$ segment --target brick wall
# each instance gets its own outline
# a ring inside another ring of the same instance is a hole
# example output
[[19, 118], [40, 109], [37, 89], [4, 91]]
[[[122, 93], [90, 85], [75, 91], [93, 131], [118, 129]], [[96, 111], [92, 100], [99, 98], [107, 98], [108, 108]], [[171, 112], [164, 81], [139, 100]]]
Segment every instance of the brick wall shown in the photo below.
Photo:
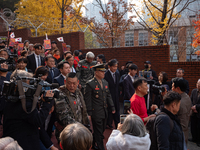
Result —
[[[85, 48], [84, 33], [82, 32], [74, 32], [72, 33], [63, 34], [51, 35], [47, 37], [50, 39], [52, 40], [50, 41], [56, 41], [59, 49], [62, 50], [62, 46], [60, 41], [59, 43], [57, 40], [57, 38], [62, 36], [64, 39], [64, 41], [66, 44], [71, 46], [71, 50], [83, 49]], [[22, 39], [23, 41], [28, 40], [32, 43], [39, 43], [43, 44], [43, 40], [46, 39], [46, 36], [35, 37], [31, 37], [31, 33], [30, 29], [24, 28], [26, 29], [20, 29], [11, 31], [15, 33], [15, 37], [22, 37]], [[8, 32], [0, 32], [0, 36], [7, 36], [8, 34]]]
[[88, 49], [82, 50], [84, 54], [85, 53], [89, 51], [95, 52], [94, 53], [96, 57], [99, 54], [104, 54], [106, 58], [107, 61], [111, 59], [116, 58], [119, 62], [119, 66], [120, 68], [123, 64], [124, 66], [127, 61], [133, 61], [138, 66], [139, 70], [145, 69], [144, 68], [144, 61], [148, 60], [151, 61], [152, 65], [152, 69], [156, 71], [157, 75], [160, 71], [165, 71], [168, 75], [170, 80], [174, 77], [176, 76], [176, 69], [181, 68], [185, 69], [185, 79], [188, 80], [190, 87], [190, 93], [193, 88], [195, 88], [198, 78], [200, 78], [200, 71], [199, 73], [200, 67], [200, 62], [179, 62], [173, 63], [175, 62], [169, 62], [169, 46], [146, 46], [144, 47], [130, 47], [116, 48], [96, 49]]

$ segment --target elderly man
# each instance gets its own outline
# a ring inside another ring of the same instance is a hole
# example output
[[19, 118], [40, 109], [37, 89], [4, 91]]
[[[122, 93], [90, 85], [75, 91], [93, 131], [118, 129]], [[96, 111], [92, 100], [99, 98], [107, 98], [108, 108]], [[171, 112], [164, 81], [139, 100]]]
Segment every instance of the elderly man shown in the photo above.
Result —
[[88, 52], [86, 55], [86, 59], [79, 61], [78, 66], [76, 69], [77, 74], [80, 81], [79, 88], [80, 88], [82, 93], [84, 93], [84, 89], [86, 86], [86, 82], [93, 78], [94, 76], [94, 72], [92, 67], [96, 64], [96, 61], [93, 61], [95, 56], [92, 52]]
[[196, 143], [198, 144], [196, 145], [200, 147], [200, 78], [197, 82], [196, 86], [197, 88], [192, 90], [191, 97], [190, 97], [192, 102], [192, 106], [193, 105], [191, 109], [192, 109], [191, 122], [191, 127], [192, 139], [190, 139], [188, 140]]
[[58, 138], [60, 133], [67, 125], [72, 123], [77, 122], [81, 123], [86, 126], [89, 126], [89, 121], [87, 113], [86, 107], [83, 96], [79, 89], [77, 87], [79, 83], [79, 81], [76, 75], [76, 73], [70, 72], [66, 77], [66, 84], [62, 86], [59, 88], [60, 92], [59, 97], [60, 98], [56, 99], [56, 107], [55, 107], [57, 119], [58, 120], [56, 123], [56, 137]]
[[89, 118], [92, 122], [93, 126], [93, 132], [94, 130], [93, 137], [93, 148], [97, 149], [96, 148], [96, 144], [97, 144], [97, 148], [101, 150], [104, 150], [103, 139], [104, 138], [103, 133], [105, 129], [106, 125], [106, 121], [108, 114], [107, 107], [109, 106], [111, 109], [113, 114], [115, 114], [115, 107], [113, 103], [111, 95], [109, 90], [108, 83], [104, 78], [106, 69], [105, 68], [103, 64], [98, 64], [93, 67], [95, 72], [95, 77], [89, 81], [88, 81], [85, 89], [85, 93], [84, 97], [87, 108], [87, 113], [88, 111]]

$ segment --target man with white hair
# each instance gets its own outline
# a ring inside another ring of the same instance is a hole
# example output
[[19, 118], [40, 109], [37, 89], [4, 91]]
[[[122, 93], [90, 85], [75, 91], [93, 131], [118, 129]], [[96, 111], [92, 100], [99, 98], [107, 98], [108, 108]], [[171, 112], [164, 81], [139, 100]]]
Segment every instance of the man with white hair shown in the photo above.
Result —
[[94, 53], [90, 52], [87, 52], [86, 57], [86, 59], [79, 61], [78, 65], [76, 69], [77, 74], [80, 82], [79, 84], [79, 88], [81, 89], [82, 94], [84, 94], [84, 89], [86, 86], [86, 82], [93, 78], [94, 76], [94, 71], [92, 67], [95, 65], [96, 65], [96, 61], [94, 61], [95, 56]]

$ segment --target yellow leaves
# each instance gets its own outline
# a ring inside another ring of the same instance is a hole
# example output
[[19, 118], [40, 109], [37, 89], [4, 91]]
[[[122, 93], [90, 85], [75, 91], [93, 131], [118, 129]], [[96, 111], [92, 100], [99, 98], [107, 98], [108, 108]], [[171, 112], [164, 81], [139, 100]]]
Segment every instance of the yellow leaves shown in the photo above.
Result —
[[[18, 14], [17, 17], [18, 19], [14, 22], [14, 26], [19, 28], [24, 27], [29, 27], [34, 34], [35, 30], [33, 26], [37, 27], [42, 23], [44, 24], [39, 28], [38, 29], [38, 34], [39, 36], [43, 35], [47, 32], [49, 34], [61, 33], [61, 11], [57, 5], [56, 4], [55, 0], [49, 0], [45, 1], [41, 0], [21, 0], [16, 6], [17, 8], [16, 13]], [[76, 21], [78, 22], [79, 21], [78, 16], [81, 16], [82, 14], [80, 11], [82, 5], [79, 4], [84, 0], [72, 0], [68, 0], [65, 6], [70, 5], [73, 3], [73, 8], [71, 8], [75, 10], [75, 13], [71, 13], [69, 10], [70, 13], [64, 13], [64, 28], [62, 29], [63, 33], [78, 31], [79, 29], [76, 23]], [[61, 5], [62, 4], [62, 0], [56, 0], [59, 1]]]

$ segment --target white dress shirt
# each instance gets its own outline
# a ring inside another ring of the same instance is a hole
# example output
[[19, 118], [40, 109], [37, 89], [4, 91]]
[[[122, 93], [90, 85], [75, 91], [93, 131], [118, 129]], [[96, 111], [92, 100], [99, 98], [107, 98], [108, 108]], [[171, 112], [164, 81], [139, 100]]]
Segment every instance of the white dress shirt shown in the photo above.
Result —
[[[41, 59], [40, 59], [40, 55], [38, 55], [34, 53], [34, 56], [35, 56], [35, 61], [36, 61], [36, 68], [38, 68], [39, 67], [39, 64], [38, 64], [38, 58], [39, 58], [39, 60], [41, 65]], [[38, 57], [39, 56], [39, 57]]]
[[130, 77], [132, 81], [133, 83], [134, 81], [134, 77], [129, 74], [128, 74]]
[[72, 68], [71, 66], [70, 71], [71, 72], [77, 73], [76, 72], [73, 66]]

